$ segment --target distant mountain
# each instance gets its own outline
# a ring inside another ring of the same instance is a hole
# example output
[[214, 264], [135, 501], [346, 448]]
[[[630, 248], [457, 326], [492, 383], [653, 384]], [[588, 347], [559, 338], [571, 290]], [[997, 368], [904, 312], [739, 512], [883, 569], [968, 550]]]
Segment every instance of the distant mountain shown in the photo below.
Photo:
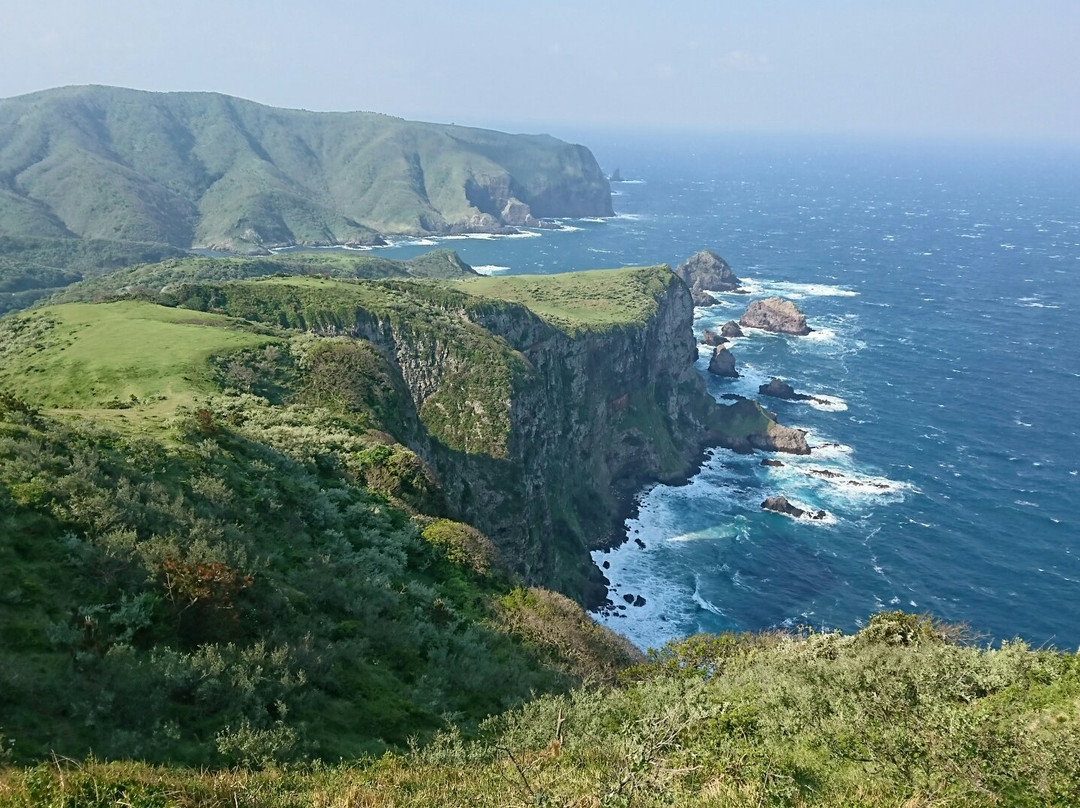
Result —
[[370, 244], [389, 234], [426, 235], [473, 231], [499, 232], [544, 218], [612, 215], [609, 185], [589, 149], [545, 135], [513, 135], [459, 126], [412, 122], [371, 112], [324, 113], [279, 109], [213, 93], [155, 93], [97, 86], [64, 87], [0, 101], [0, 235], [49, 239], [77, 238], [254, 253], [279, 245]]

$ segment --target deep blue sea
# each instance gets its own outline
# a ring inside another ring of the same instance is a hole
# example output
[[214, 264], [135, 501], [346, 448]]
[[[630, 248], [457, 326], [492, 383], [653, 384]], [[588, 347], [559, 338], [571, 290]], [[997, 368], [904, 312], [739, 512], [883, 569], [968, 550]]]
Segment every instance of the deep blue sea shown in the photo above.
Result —
[[[990, 639], [1014, 637], [1071, 650], [1080, 645], [1080, 218], [1080, 153], [1036, 147], [777, 139], [597, 137], [588, 142], [603, 165], [632, 181], [613, 184], [616, 218], [567, 222], [571, 229], [516, 238], [461, 238], [444, 242], [485, 272], [540, 273], [681, 261], [703, 247], [720, 253], [756, 296], [780, 294], [797, 302], [816, 331], [807, 339], [751, 333], [733, 344], [740, 379], [708, 378], [704, 348], [699, 365], [712, 393], [756, 396], [758, 385], [777, 375], [800, 391], [829, 398], [826, 405], [764, 399], [785, 424], [810, 430], [810, 457], [779, 456], [783, 467], [762, 466], [763, 455], [741, 456], [718, 449], [688, 485], [642, 491], [640, 513], [625, 526], [631, 541], [594, 559], [608, 563], [614, 601], [631, 592], [647, 602], [601, 619], [645, 648], [693, 632], [803, 625], [854, 630], [877, 610], [899, 608], [964, 623]], [[774, 493], [830, 514], [822, 524], [762, 512], [760, 502]], [[749, 298], [722, 294], [719, 305], [697, 310], [697, 329], [739, 318]], [[403, 258], [431, 248], [426, 242], [379, 251]]]

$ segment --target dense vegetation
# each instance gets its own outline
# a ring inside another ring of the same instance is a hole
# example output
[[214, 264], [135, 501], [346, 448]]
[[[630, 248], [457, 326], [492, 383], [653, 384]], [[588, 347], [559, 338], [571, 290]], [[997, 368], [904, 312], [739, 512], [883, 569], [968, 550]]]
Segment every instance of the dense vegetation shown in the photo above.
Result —
[[618, 686], [594, 686], [540, 698], [486, 721], [473, 741], [450, 728], [420, 750], [329, 767], [209, 772], [124, 763], [48, 764], [0, 775], [0, 801], [10, 805], [343, 806], [367, 805], [574, 806], [1074, 806], [1080, 799], [1080, 714], [1080, 667], [1075, 656], [1029, 649], [1019, 642], [984, 650], [962, 641], [962, 632], [913, 615], [877, 614], [859, 634], [693, 636], [650, 655], [649, 662], [626, 670]]
[[143, 262], [155, 262], [167, 257], [181, 255], [183, 251], [164, 245], [125, 243], [92, 239], [52, 238], [31, 238], [0, 235], [0, 315], [12, 310], [25, 308], [56, 290], [93, 276]]
[[[547, 513], [561, 542], [608, 513], [612, 491], [593, 491], [563, 462], [536, 476], [537, 447], [513, 446], [513, 397], [567, 405], [558, 358], [591, 342], [603, 357], [645, 335], [677, 278], [661, 267], [537, 278], [476, 279], [450, 252], [402, 264], [352, 255], [302, 254], [251, 259], [173, 258], [76, 285], [67, 302], [8, 315], [0, 326], [0, 806], [660, 805], [1075, 805], [1080, 799], [1080, 667], [1075, 656], [1009, 643], [984, 648], [958, 629], [906, 614], [879, 614], [857, 635], [803, 633], [693, 637], [644, 656], [592, 621], [577, 603], [524, 577], [515, 533], [484, 534], [462, 516]], [[653, 378], [637, 383], [595, 366], [590, 389], [611, 385], [563, 416], [601, 419], [604, 455], [615, 453], [608, 436], [629, 436], [631, 465], [649, 436], [655, 468], [680, 463], [672, 425]], [[701, 417], [733, 436], [760, 431], [769, 419], [745, 402]], [[513, 493], [528, 478], [536, 497], [557, 499], [545, 513]]]
[[529, 210], [536, 217], [612, 215], [609, 186], [589, 150], [546, 136], [511, 135], [450, 125], [417, 123], [371, 113], [319, 113], [271, 108], [239, 99], [208, 93], [151, 93], [107, 87], [66, 87], [0, 101], [0, 235], [154, 243], [183, 248], [212, 247], [242, 252], [289, 244], [371, 244], [382, 234], [425, 234], [469, 230], [495, 231], [520, 223]]

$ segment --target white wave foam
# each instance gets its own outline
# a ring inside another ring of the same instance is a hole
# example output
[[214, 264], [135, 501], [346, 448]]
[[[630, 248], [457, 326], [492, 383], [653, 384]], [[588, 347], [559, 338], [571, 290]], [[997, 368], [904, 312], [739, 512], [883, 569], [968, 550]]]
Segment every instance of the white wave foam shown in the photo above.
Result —
[[529, 230], [525, 230], [513, 233], [468, 233], [443, 236], [438, 237], [438, 240], [446, 241], [463, 240], [486, 240], [536, 238], [542, 235], [541, 231]]
[[[823, 459], [846, 458], [850, 457], [853, 452], [853, 448], [847, 445], [833, 442], [823, 442], [819, 444], [810, 444], [811, 452], [811, 456], [817, 459]], [[812, 432], [807, 436], [812, 438]]]
[[806, 402], [813, 408], [822, 411], [835, 412], [848, 411], [848, 405], [842, 398], [818, 393], [813, 393], [811, 399]]
[[624, 179], [618, 182], [622, 184], [645, 184], [647, 181], [640, 179]]
[[837, 337], [836, 333], [833, 329], [829, 328], [816, 327], [808, 334], [804, 337], [807, 341], [816, 342], [828, 342], [835, 341]]
[[696, 588], [692, 595], [693, 602], [698, 605], [701, 609], [712, 613], [721, 617], [727, 617], [724, 611], [710, 601], [701, 596], [699, 591]]
[[511, 268], [507, 266], [491, 265], [483, 265], [481, 266], [474, 266], [473, 269], [480, 274], [489, 276], [508, 272]]
[[810, 297], [851, 297], [858, 296], [858, 292], [841, 286], [817, 283], [802, 283], [774, 280], [762, 278], [742, 278], [742, 288], [752, 296], [771, 295], [777, 295], [793, 299], [804, 299]]

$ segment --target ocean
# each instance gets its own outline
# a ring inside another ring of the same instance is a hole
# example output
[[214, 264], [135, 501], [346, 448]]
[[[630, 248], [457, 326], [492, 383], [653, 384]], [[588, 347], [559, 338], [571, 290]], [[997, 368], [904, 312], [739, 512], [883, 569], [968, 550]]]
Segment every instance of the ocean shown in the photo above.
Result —
[[[809, 430], [810, 457], [775, 456], [782, 466], [762, 466], [763, 456], [715, 450], [687, 485], [642, 490], [638, 514], [626, 523], [628, 542], [593, 557], [612, 581], [611, 600], [623, 606], [597, 618], [645, 649], [694, 632], [798, 627], [855, 630], [879, 609], [904, 609], [967, 625], [987, 642], [1011, 638], [1075, 651], [1080, 641], [1080, 153], [1062, 148], [817, 139], [596, 136], [587, 141], [603, 166], [629, 180], [613, 184], [615, 219], [565, 221], [566, 229], [521, 237], [439, 240], [483, 272], [542, 273], [682, 261], [701, 248], [714, 249], [744, 281], [752, 295], [718, 295], [718, 305], [696, 310], [697, 330], [738, 318], [751, 298], [777, 294], [790, 298], [803, 309], [814, 332], [802, 338], [751, 332], [733, 343], [739, 379], [710, 378], [704, 347], [698, 365], [713, 395], [757, 396], [757, 386], [775, 376], [824, 402], [762, 401], [784, 424]], [[762, 511], [761, 500], [777, 493], [829, 517], [812, 523]], [[409, 257], [432, 247], [428, 240], [379, 250], [389, 257]], [[625, 605], [626, 594], [643, 597], [644, 606]]]

